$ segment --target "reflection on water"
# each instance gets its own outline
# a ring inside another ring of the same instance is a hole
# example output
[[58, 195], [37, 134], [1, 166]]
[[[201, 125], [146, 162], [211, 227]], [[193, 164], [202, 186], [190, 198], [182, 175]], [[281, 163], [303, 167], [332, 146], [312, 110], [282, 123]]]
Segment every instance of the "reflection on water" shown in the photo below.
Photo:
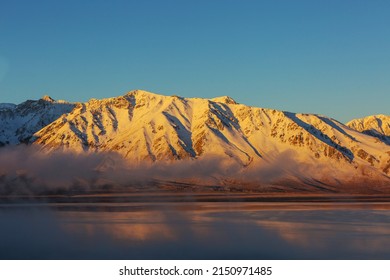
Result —
[[0, 258], [5, 259], [390, 259], [390, 203], [303, 203], [217, 202], [121, 203], [109, 203], [62, 203], [19, 205], [0, 205]]

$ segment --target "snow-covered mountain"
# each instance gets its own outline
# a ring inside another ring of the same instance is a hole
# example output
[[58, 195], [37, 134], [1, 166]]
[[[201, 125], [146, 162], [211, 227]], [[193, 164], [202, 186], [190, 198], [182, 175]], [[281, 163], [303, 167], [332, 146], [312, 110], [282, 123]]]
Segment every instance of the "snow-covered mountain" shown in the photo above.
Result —
[[73, 104], [62, 101], [56, 101], [48, 96], [43, 96], [42, 98], [36, 101], [32, 100], [28, 100], [18, 105], [6, 103], [0, 104], [0, 146], [8, 145], [9, 144], [13, 145], [21, 143], [28, 143], [33, 135], [33, 134], [54, 121], [64, 114], [72, 111], [75, 105]]
[[385, 142], [390, 145], [390, 116], [383, 115], [375, 115], [353, 120], [347, 123], [347, 127], [348, 126], [356, 130], [375, 137], [381, 141]]
[[[345, 186], [364, 186], [368, 184], [381, 191], [390, 185], [390, 147], [386, 140], [362, 133], [374, 127], [366, 121], [360, 130], [357, 120], [345, 125], [331, 118], [313, 114], [298, 114], [270, 109], [257, 108], [239, 104], [227, 96], [212, 99], [184, 98], [177, 96], [164, 96], [140, 90], [136, 90], [122, 96], [99, 100], [93, 99], [85, 103], [72, 104], [55, 102], [46, 98], [38, 101], [28, 101], [17, 106], [11, 105], [3, 105], [0, 110], [0, 121], [2, 125], [2, 142], [12, 144], [30, 139], [31, 143], [46, 152], [61, 150], [80, 153], [115, 152], [132, 164], [147, 162], [164, 162], [177, 167], [177, 162], [205, 162], [223, 166], [218, 170], [228, 170], [222, 174], [209, 172], [217, 183], [243, 184], [243, 182], [272, 184], [274, 188], [283, 191], [283, 186], [287, 186], [291, 189], [317, 189], [333, 192]], [[381, 129], [386, 130], [382, 124]]]

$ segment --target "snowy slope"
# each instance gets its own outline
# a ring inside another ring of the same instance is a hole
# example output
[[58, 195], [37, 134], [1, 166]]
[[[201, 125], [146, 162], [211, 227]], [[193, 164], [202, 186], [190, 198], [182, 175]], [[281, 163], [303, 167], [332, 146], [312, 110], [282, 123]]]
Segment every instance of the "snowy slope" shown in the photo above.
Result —
[[384, 142], [390, 145], [390, 116], [385, 115], [381, 115], [375, 115], [353, 120], [347, 123], [347, 127], [348, 126], [356, 130], [375, 137]]
[[[239, 166], [252, 174], [279, 164], [279, 168], [287, 177], [298, 178], [306, 184], [313, 184], [325, 186], [337, 183], [340, 178], [352, 182], [361, 175], [365, 178], [382, 180], [390, 175], [390, 147], [373, 137], [359, 132], [333, 119], [319, 115], [297, 114], [269, 109], [257, 108], [238, 104], [229, 97], [221, 97], [212, 99], [186, 98], [175, 96], [164, 96], [137, 90], [122, 96], [78, 104], [73, 111], [50, 124], [35, 134], [37, 138], [36, 143], [48, 151], [60, 149], [81, 152], [115, 151], [133, 163], [148, 161], [165, 161], [187, 159], [218, 159], [222, 162], [235, 162]], [[281, 154], [288, 158], [283, 159]]]
[[[193, 98], [184, 98], [177, 96], [164, 96], [136, 89], [122, 96], [74, 104], [60, 103], [49, 100], [29, 101], [15, 107], [0, 110], [2, 127], [9, 127], [7, 137], [9, 143], [16, 143], [28, 139], [34, 130], [34, 137], [29, 141], [46, 152], [61, 150], [85, 154], [111, 152], [118, 154], [130, 164], [164, 163], [176, 170], [185, 170], [185, 166], [189, 166], [186, 177], [194, 181], [204, 175], [210, 177], [213, 185], [271, 185], [273, 191], [300, 190], [316, 190], [336, 192], [341, 188], [352, 186], [362, 188], [375, 187], [376, 191], [386, 191], [390, 183], [390, 148], [386, 141], [360, 132], [352, 125], [347, 126], [333, 119], [324, 116], [312, 114], [298, 114], [270, 109], [252, 107], [237, 103], [232, 98], [224, 96], [211, 99]], [[202, 166], [206, 166], [202, 174], [191, 169], [194, 163], [198, 163]], [[10, 135], [13, 131], [18, 132], [15, 136]], [[158, 173], [170, 173], [166, 171]]]
[[62, 115], [73, 110], [74, 104], [62, 102], [57, 102], [48, 96], [44, 96], [39, 101], [29, 100], [18, 105], [5, 103], [0, 104], [0, 146], [11, 144], [13, 145], [21, 143], [26, 143], [30, 141], [33, 134], [52, 122]]

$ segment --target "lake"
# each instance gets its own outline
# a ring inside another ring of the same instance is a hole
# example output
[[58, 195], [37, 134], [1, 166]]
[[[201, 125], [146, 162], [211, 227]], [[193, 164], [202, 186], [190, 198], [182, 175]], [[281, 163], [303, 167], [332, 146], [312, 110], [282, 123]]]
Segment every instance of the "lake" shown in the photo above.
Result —
[[205, 195], [193, 194], [166, 194], [160, 195], [150, 194], [132, 195], [109, 195], [83, 196], [12, 200], [2, 199], [0, 205], [0, 259], [7, 259], [390, 259], [390, 203], [376, 199], [356, 200], [348, 198], [339, 199], [284, 199], [283, 201], [250, 195], [235, 196], [222, 194]]

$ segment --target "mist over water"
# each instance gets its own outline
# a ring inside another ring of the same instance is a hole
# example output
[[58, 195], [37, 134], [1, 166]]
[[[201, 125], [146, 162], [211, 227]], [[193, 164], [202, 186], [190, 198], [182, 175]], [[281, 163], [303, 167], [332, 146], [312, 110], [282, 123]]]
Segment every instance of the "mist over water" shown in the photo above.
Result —
[[288, 169], [294, 166], [296, 170], [305, 166], [297, 166], [292, 153], [281, 153], [272, 164], [254, 165], [247, 168], [232, 159], [224, 159], [209, 157], [195, 160], [191, 159], [153, 162], [146, 161], [136, 163], [125, 159], [113, 152], [88, 153], [79, 154], [60, 151], [45, 152], [34, 146], [22, 146], [0, 148], [0, 195], [35, 195], [53, 193], [84, 193], [94, 191], [134, 190], [139, 187], [146, 188], [152, 186], [156, 181], [171, 182], [189, 182], [194, 185], [222, 185], [231, 182], [258, 183], [268, 183], [283, 177]]
[[388, 259], [390, 255], [390, 242], [388, 238], [390, 231], [390, 222], [389, 205], [339, 205], [335, 207], [329, 203], [314, 207], [303, 204], [271, 204], [265, 207], [257, 203], [190, 203], [152, 203], [60, 205], [56, 204], [12, 205], [0, 205], [0, 259], [7, 259]]
[[[354, 203], [318, 203], [294, 202], [273, 203], [263, 200], [229, 200], [230, 193], [184, 192], [157, 192], [156, 181], [190, 182], [185, 187], [204, 188], [235, 180], [244, 184], [248, 182], [268, 183], [296, 173], [311, 172], [310, 166], [296, 165], [295, 153], [282, 153], [268, 165], [244, 167], [231, 160], [208, 159], [136, 164], [127, 161], [114, 153], [93, 153], [79, 154], [60, 152], [45, 153], [35, 147], [0, 148], [0, 259], [386, 259], [390, 258], [390, 210], [390, 205], [384, 202]], [[21, 202], [9, 199], [19, 195], [31, 198]], [[368, 197], [370, 201], [379, 197]]]
[[[19, 195], [30, 196], [46, 194], [70, 194], [100, 192], [122, 192], [154, 189], [159, 186], [187, 187], [207, 190], [215, 186], [231, 186], [242, 190], [266, 186], [286, 180], [290, 182], [291, 188], [287, 184], [283, 187], [287, 190], [299, 190], [298, 185], [302, 183], [301, 179], [318, 173], [317, 169], [326, 174], [327, 167], [320, 164], [312, 165], [298, 162], [297, 153], [290, 151], [281, 153], [274, 156], [272, 162], [265, 161], [253, 162], [248, 167], [228, 157], [224, 159], [211, 156], [194, 159], [170, 160], [133, 162], [113, 152], [102, 152], [96, 153], [90, 152], [80, 153], [66, 152], [58, 150], [49, 152], [43, 151], [37, 146], [21, 146], [0, 148], [0, 195]], [[314, 190], [312, 182], [310, 188]]]

